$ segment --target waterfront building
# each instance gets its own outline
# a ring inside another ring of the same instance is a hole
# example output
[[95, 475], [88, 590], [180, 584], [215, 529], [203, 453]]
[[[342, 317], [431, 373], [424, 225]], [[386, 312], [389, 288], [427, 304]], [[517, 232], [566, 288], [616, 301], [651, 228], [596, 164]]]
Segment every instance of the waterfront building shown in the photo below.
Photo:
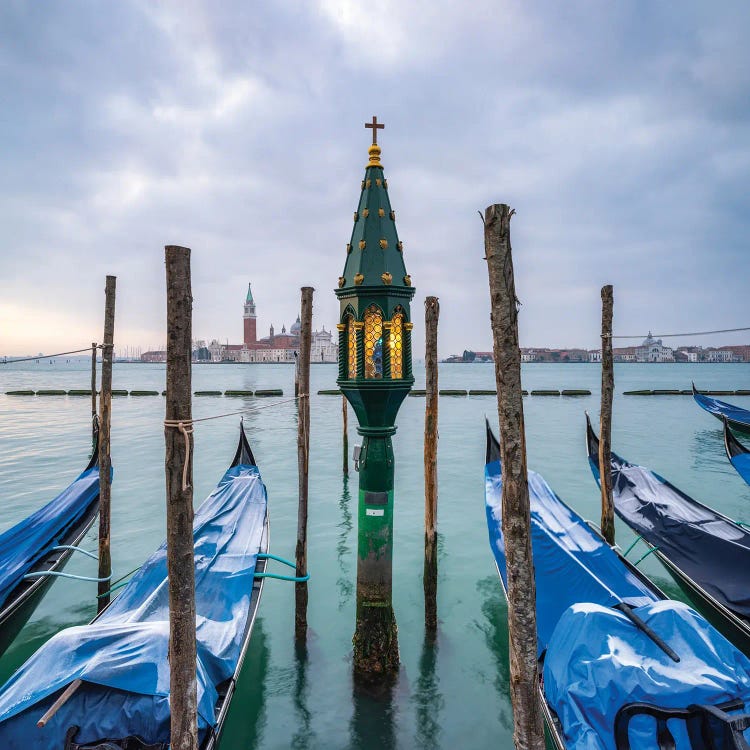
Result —
[[734, 355], [732, 351], [728, 349], [708, 349], [705, 353], [705, 361], [712, 363], [730, 363], [734, 361]]
[[[283, 325], [280, 333], [276, 333], [274, 325], [270, 326], [268, 336], [257, 339], [257, 318], [256, 307], [249, 283], [243, 310], [243, 344], [220, 344], [216, 340], [208, 347], [212, 361], [229, 361], [247, 363], [294, 363], [300, 348], [299, 336], [301, 325], [299, 315], [289, 330]], [[338, 359], [338, 345], [333, 340], [332, 334], [324, 328], [320, 331], [313, 331], [311, 338], [311, 363], [336, 363]]]
[[673, 350], [669, 347], [663, 345], [661, 339], [654, 339], [650, 331], [648, 335], [639, 348], [638, 346], [635, 353], [637, 362], [674, 362]]
[[589, 350], [589, 362], [594, 363], [601, 363], [602, 359], [602, 353], [601, 348], [597, 350]]

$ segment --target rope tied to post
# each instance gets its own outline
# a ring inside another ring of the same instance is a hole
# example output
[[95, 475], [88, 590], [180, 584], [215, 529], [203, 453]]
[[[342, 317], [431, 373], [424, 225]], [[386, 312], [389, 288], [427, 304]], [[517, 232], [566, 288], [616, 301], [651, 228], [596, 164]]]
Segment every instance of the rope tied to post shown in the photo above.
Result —
[[305, 393], [293, 398], [275, 402], [261, 406], [257, 406], [251, 409], [245, 409], [204, 417], [193, 419], [182, 419], [164, 420], [164, 429], [177, 429], [184, 435], [186, 455], [183, 470], [182, 490], [184, 491], [190, 487], [187, 483], [187, 474], [190, 457], [190, 446], [189, 435], [194, 433], [193, 427], [195, 423], [217, 419], [225, 418], [230, 416], [251, 414], [262, 409], [271, 408], [300, 400], [300, 399], [309, 398], [309, 394]]
[[190, 486], [187, 482], [187, 476], [190, 459], [190, 441], [189, 437], [193, 432], [193, 420], [164, 420], [164, 425], [165, 429], [171, 428], [176, 429], [183, 434], [185, 442], [185, 458], [183, 466], [182, 483], [182, 492], [186, 491]]

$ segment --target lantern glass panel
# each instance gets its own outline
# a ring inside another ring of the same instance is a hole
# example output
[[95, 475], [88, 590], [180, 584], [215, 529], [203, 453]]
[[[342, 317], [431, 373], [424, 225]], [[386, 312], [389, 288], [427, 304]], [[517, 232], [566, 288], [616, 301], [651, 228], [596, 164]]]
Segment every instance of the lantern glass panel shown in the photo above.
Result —
[[348, 343], [347, 353], [348, 357], [348, 375], [349, 379], [353, 379], [357, 377], [357, 341], [356, 330], [354, 326], [354, 319], [350, 314], [346, 319]]
[[391, 379], [403, 379], [403, 327], [404, 315], [400, 312], [395, 312], [392, 318], [390, 333], [391, 374]]
[[383, 327], [382, 314], [376, 306], [372, 305], [365, 311], [364, 328], [365, 366], [365, 379], [381, 379], [383, 375], [383, 354], [382, 350], [383, 336]]

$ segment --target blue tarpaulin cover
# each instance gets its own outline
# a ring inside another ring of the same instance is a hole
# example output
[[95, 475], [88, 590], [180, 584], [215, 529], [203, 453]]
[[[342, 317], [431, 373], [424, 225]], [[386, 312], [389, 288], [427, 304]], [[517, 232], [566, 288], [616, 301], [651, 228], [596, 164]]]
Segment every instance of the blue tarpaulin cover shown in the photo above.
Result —
[[99, 471], [97, 466], [85, 471], [72, 483], [56, 497], [40, 509], [0, 535], [0, 607], [4, 604], [9, 594], [23, 580], [23, 576], [40, 560], [46, 557], [53, 547], [57, 545], [69, 529], [77, 523], [96, 499], [99, 493]]
[[735, 455], [730, 460], [733, 466], [748, 485], [750, 485], [750, 453], [745, 453], [743, 454]]
[[[544, 659], [544, 689], [547, 702], [560, 719], [567, 748], [579, 750], [615, 750], [614, 719], [622, 706], [640, 700], [657, 706], [686, 708], [693, 703], [720, 703], [731, 697], [750, 701], [750, 662], [693, 610], [681, 603], [663, 600], [657, 592], [631, 572], [610, 547], [575, 512], [559, 499], [539, 474], [528, 471], [534, 568], [535, 566], [538, 652]], [[501, 577], [508, 588], [502, 529], [502, 489], [500, 461], [494, 460], [485, 465], [486, 507], [490, 543]], [[612, 607], [624, 601], [677, 652], [682, 661], [675, 663], [621, 612]], [[632, 720], [630, 735], [633, 749], [657, 750], [653, 718], [637, 716]], [[687, 750], [690, 745], [680, 743], [677, 750]], [[675, 738], [685, 736], [681, 729], [675, 731]]]
[[[60, 748], [68, 727], [79, 725], [78, 743], [137, 735], [152, 743], [169, 741], [168, 590], [165, 542], [145, 564], [107, 610], [91, 625], [66, 629], [52, 638], [12, 676], [0, 692], [0, 748], [38, 750]], [[263, 534], [267, 504], [266, 491], [256, 466], [240, 465], [229, 468], [215, 490], [195, 514], [194, 529], [198, 666], [197, 670], [199, 729], [201, 736], [215, 724], [216, 687], [233, 676], [246, 632], [256, 562]], [[79, 678], [85, 682], [41, 730], [35, 723], [51, 704], [57, 692]]]
[[724, 401], [707, 396], [694, 391], [694, 398], [697, 404], [702, 408], [720, 419], [724, 416], [732, 423], [745, 427], [750, 431], [750, 411]]
[[[636, 613], [679, 654], [681, 661], [675, 664], [650, 638], [639, 632], [621, 612], [593, 603], [576, 604], [564, 613], [551, 637], [544, 665], [545, 696], [563, 725], [569, 747], [578, 750], [616, 750], [613, 732], [616, 710], [629, 703], [642, 702], [665, 708], [686, 708], [694, 704], [718, 705], [738, 698], [750, 705], [750, 661], [686, 604], [673, 601], [660, 601], [635, 609]], [[638, 715], [632, 719], [629, 728], [630, 747], [640, 750], [657, 750], [654, 718]], [[700, 750], [690, 745], [684, 721], [672, 720], [669, 725], [679, 750]]]
[[[613, 452], [611, 458], [613, 497], [616, 514], [636, 532], [715, 599], [740, 617], [750, 619], [750, 579], [746, 573], [750, 568], [750, 531], [687, 495], [663, 478], [647, 468], [630, 463]], [[589, 425], [587, 430], [590, 468], [599, 482], [598, 442]]]
[[[537, 597], [538, 650], [540, 654], [546, 649], [551, 635], [564, 611], [577, 602], [590, 601], [613, 606], [624, 600], [632, 606], [639, 606], [657, 599], [648, 587], [622, 565], [614, 551], [598, 537], [578, 515], [557, 497], [541, 475], [529, 470], [528, 476], [531, 505], [531, 527]], [[486, 465], [486, 507], [490, 544], [507, 591], [507, 577], [502, 528], [502, 510], [500, 462], [496, 461]]]

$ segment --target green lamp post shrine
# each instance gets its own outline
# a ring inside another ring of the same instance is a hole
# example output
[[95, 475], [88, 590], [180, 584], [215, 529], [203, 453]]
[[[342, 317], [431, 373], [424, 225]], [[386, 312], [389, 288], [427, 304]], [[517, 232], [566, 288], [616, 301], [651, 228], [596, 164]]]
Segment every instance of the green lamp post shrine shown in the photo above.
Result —
[[399, 407], [414, 383], [412, 371], [410, 302], [415, 292], [405, 268], [402, 244], [399, 240], [377, 142], [377, 130], [385, 127], [374, 118], [364, 126], [373, 130], [373, 138], [360, 195], [344, 269], [335, 292], [340, 302], [338, 384], [355, 411], [359, 424], [358, 431], [363, 439], [358, 461], [359, 483], [357, 594], [356, 628], [353, 640], [355, 670], [361, 673], [388, 674], [397, 670], [399, 662], [397, 627], [392, 605], [392, 583], [394, 458], [391, 437], [396, 431], [395, 420]]

